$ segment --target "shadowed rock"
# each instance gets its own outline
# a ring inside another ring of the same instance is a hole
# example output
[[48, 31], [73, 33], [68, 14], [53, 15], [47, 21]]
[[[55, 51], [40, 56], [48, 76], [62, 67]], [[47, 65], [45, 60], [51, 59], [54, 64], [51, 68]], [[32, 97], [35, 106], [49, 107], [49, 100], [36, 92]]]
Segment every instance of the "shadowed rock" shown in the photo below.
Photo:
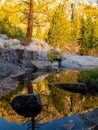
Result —
[[87, 83], [88, 89], [88, 91], [94, 94], [98, 94], [98, 83]]
[[35, 117], [41, 112], [42, 108], [42, 104], [41, 103], [39, 94], [24, 94], [26, 95], [21, 95], [14, 98], [11, 103], [12, 108], [14, 109], [17, 114], [18, 112], [18, 114], [23, 116], [26, 117]]
[[85, 83], [72, 83], [74, 84], [66, 83], [56, 83], [52, 84], [52, 85], [62, 89], [67, 90], [72, 92], [85, 93], [87, 92], [87, 87]]
[[96, 109], [91, 110], [88, 112], [80, 114], [81, 119], [85, 122], [83, 123], [85, 123], [91, 126], [91, 129], [89, 130], [98, 130], [98, 108], [94, 108]]

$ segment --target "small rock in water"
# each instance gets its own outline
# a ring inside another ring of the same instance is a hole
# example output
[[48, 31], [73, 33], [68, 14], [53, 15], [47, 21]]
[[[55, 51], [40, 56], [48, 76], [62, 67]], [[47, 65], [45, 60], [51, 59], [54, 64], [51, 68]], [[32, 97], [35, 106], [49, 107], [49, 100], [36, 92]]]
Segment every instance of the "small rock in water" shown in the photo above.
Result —
[[23, 116], [26, 117], [35, 117], [41, 112], [42, 108], [42, 106], [39, 94], [24, 94], [26, 95], [21, 95], [14, 98], [11, 103], [12, 108], [14, 109], [17, 114], [18, 112], [18, 114]]

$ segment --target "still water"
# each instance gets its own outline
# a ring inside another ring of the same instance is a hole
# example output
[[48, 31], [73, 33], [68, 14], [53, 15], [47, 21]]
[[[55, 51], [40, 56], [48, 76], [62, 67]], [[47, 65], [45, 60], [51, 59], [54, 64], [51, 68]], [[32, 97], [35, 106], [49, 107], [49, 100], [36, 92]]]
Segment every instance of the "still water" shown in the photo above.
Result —
[[[52, 120], [61, 118], [63, 117], [72, 115], [76, 113], [86, 112], [90, 110], [90, 109], [97, 108], [98, 106], [98, 96], [93, 94], [88, 94], [82, 95], [84, 94], [70, 92], [56, 87], [57, 86], [52, 86], [52, 83], [76, 83], [80, 81], [81, 76], [81, 72], [79, 71], [66, 71], [62, 72], [53, 72], [53, 73], [48, 75], [47, 77], [43, 78], [40, 76], [39, 80], [36, 82], [34, 82], [32, 86], [33, 88], [34, 93], [39, 93], [41, 97], [41, 101], [43, 106], [42, 112], [36, 117], [36, 120], [40, 121], [41, 123], [45, 123]], [[23, 117], [18, 115], [11, 107], [9, 103], [15, 96], [28, 93], [27, 92], [27, 89], [25, 85], [20, 85], [18, 88], [7, 95], [0, 100], [0, 130], [12, 130], [14, 127], [14, 130], [23, 130], [27, 129], [27, 126], [23, 125], [19, 125], [27, 122], [30, 121], [30, 118], [26, 118], [26, 119]], [[13, 126], [17, 124], [20, 124], [16, 126], [15, 127]], [[3, 126], [7, 126], [5, 127], [3, 129]], [[17, 128], [20, 127], [22, 128]], [[9, 122], [11, 123], [8, 123]], [[4, 125], [1, 125], [2, 124]]]

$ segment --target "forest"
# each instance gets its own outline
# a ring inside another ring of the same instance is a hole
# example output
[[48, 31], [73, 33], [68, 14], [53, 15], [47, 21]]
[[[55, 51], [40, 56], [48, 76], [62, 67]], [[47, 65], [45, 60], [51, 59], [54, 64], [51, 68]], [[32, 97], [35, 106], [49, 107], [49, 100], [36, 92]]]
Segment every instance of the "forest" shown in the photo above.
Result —
[[74, 2], [66, 0], [62, 0], [59, 2], [56, 0], [48, 0], [50, 1], [44, 0], [35, 0], [37, 1], [32, 0], [33, 3], [31, 18], [29, 18], [30, 12], [29, 14], [30, 8], [30, 4], [29, 0], [16, 0], [18, 1], [12, 0], [6, 0], [5, 2], [0, 5], [0, 32], [1, 34], [5, 34], [10, 37], [12, 38], [16, 38], [20, 40], [22, 45], [26, 39], [28, 27], [28, 21], [31, 20], [31, 24], [29, 28], [32, 28], [31, 37], [42, 39], [43, 39], [49, 43], [49, 44], [55, 48], [59, 48], [63, 51], [67, 51], [67, 50], [72, 53], [76, 53], [82, 55], [90, 55], [97, 56], [98, 50], [98, 7], [91, 4], [84, 4], [81, 2]]

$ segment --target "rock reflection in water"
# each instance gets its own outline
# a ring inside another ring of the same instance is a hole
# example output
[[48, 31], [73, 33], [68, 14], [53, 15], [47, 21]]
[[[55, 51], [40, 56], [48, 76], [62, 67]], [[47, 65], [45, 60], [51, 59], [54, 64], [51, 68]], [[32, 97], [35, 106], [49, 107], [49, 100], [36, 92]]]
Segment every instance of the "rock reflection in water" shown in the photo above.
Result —
[[68, 115], [72, 115], [74, 113], [79, 113], [84, 111], [88, 111], [90, 109], [94, 109], [92, 108], [98, 107], [98, 98], [97, 96], [93, 96], [88, 94], [89, 95], [83, 95], [78, 93], [74, 93], [57, 88], [53, 86], [49, 86], [48, 84], [55, 83], [65, 83], [63, 82], [70, 83], [77, 83], [79, 79], [79, 75], [82, 73], [78, 71], [65, 71], [67, 72], [62, 72], [57, 74], [49, 75], [46, 79], [42, 80], [39, 81], [34, 87], [34, 91], [40, 93], [42, 101], [42, 102], [45, 106], [44, 105], [43, 109], [42, 113], [41, 113], [44, 117], [42, 121], [43, 122], [49, 121], [55, 119], [55, 118], [59, 118]]
[[[71, 83], [76, 83], [78, 80], [78, 76], [79, 78], [80, 72], [78, 71], [65, 71], [67, 72], [63, 72], [56, 74], [51, 75], [44, 79], [42, 79], [37, 82], [33, 84], [32, 85], [34, 93], [39, 93], [41, 97], [41, 99], [43, 106], [42, 112], [36, 117], [36, 120], [40, 120], [41, 122], [45, 122], [53, 120], [53, 119], [62, 117], [67, 115], [71, 115], [74, 113], [79, 113], [84, 111], [88, 111], [90, 109], [94, 109], [92, 108], [98, 107], [98, 98], [97, 96], [87, 95], [83, 95], [78, 93], [74, 93], [63, 90], [60, 89], [52, 86], [47, 85], [50, 83], [64, 82]], [[25, 120], [24, 118], [17, 115], [11, 108], [9, 104], [8, 105], [9, 99], [7, 98], [5, 98], [0, 101], [0, 118], [5, 118], [11, 122], [23, 123], [24, 122], [29, 120], [30, 119]], [[20, 91], [17, 91], [17, 93], [11, 95], [11, 99], [17, 95], [23, 94], [27, 93], [27, 90], [25, 86], [24, 89]]]

